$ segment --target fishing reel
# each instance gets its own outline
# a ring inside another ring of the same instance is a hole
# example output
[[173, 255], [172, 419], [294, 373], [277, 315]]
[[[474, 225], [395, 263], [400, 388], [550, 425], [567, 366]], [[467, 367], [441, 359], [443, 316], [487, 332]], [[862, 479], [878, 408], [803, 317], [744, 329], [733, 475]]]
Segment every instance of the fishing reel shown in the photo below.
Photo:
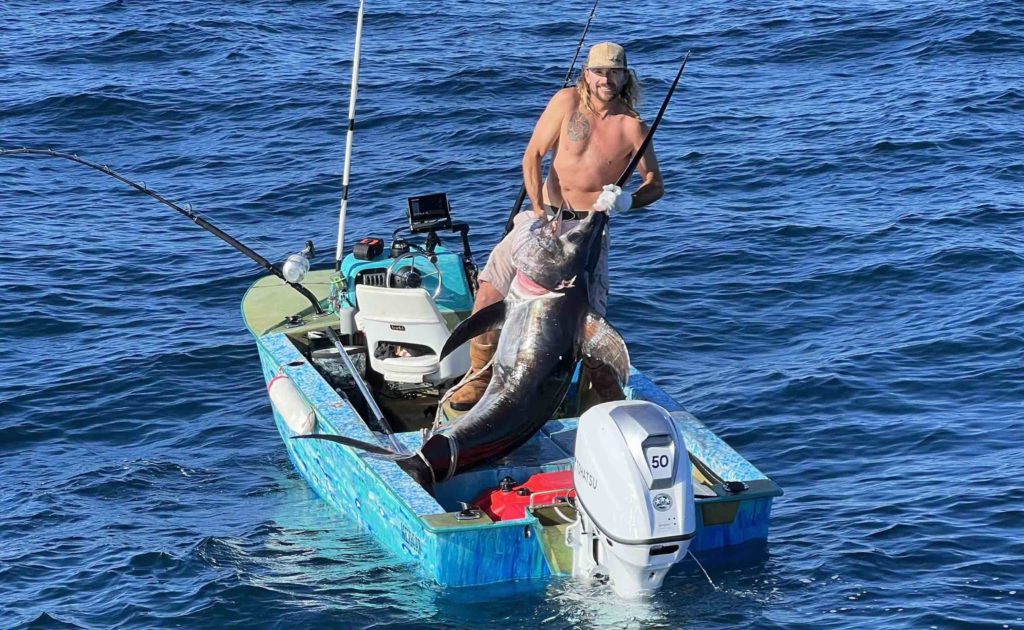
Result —
[[309, 270], [310, 262], [315, 255], [315, 248], [312, 240], [307, 240], [304, 249], [300, 252], [291, 255], [281, 264], [280, 268], [283, 278], [290, 283], [299, 283], [304, 279]]

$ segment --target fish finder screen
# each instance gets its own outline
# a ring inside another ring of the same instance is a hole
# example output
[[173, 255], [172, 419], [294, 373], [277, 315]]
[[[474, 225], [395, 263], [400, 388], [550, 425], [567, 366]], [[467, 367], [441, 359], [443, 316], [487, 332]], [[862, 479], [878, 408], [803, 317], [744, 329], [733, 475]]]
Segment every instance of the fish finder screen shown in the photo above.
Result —
[[446, 193], [436, 193], [434, 194], [422, 195], [408, 198], [408, 214], [410, 230], [414, 232], [422, 232], [439, 229], [451, 228], [450, 208]]

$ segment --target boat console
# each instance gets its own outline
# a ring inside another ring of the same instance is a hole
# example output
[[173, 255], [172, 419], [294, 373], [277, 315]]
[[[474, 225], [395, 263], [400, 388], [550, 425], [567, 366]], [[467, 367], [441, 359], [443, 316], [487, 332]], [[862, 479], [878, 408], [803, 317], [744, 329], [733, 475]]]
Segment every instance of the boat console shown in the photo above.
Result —
[[[390, 425], [398, 431], [415, 431], [433, 424], [439, 398], [469, 370], [468, 345], [439, 361], [440, 352], [453, 329], [471, 313], [477, 282], [477, 268], [473, 260], [467, 223], [452, 221], [448, 199], [444, 192], [408, 198], [407, 203], [407, 225], [392, 232], [390, 243], [376, 237], [363, 237], [344, 259], [336, 276], [328, 274], [327, 319], [340, 327], [341, 337], [361, 377], [365, 379]], [[322, 374], [358, 408], [363, 403], [333, 344], [321, 330], [306, 330], [313, 318], [305, 318], [293, 331], [300, 334], [293, 336]], [[304, 284], [309, 288], [319, 272], [313, 271]]]
[[[452, 327], [471, 313], [477, 280], [477, 272], [469, 242], [469, 224], [451, 221], [449, 203], [444, 193], [408, 198], [408, 226], [393, 231], [390, 245], [370, 252], [353, 251], [343, 259], [340, 274], [345, 293], [341, 301], [359, 309], [357, 290], [359, 285], [393, 289], [424, 289]], [[442, 238], [455, 240], [451, 236], [458, 236], [455, 248], [445, 244]], [[331, 306], [342, 307], [347, 305], [339, 303]]]

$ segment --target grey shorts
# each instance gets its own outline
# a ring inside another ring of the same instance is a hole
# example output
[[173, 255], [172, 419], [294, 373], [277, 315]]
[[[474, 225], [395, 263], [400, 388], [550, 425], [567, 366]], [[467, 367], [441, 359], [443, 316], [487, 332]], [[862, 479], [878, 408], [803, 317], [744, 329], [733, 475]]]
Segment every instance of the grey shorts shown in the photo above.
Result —
[[[503, 296], [507, 295], [516, 271], [512, 261], [512, 254], [522, 243], [528, 234], [529, 227], [535, 219], [532, 212], [526, 211], [518, 214], [514, 220], [513, 229], [493, 249], [484, 268], [479, 275], [479, 280], [490, 284]], [[591, 281], [591, 305], [597, 313], [603, 316], [606, 311], [609, 287], [607, 254], [610, 240], [606, 228], [599, 261]], [[562, 220], [559, 234], [564, 234], [578, 224], [577, 220]]]

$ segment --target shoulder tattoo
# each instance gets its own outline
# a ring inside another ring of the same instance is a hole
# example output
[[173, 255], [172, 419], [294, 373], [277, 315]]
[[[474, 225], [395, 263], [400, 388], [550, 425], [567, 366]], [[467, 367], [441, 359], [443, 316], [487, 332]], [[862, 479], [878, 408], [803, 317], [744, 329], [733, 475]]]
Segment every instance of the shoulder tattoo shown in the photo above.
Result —
[[567, 129], [567, 134], [570, 141], [578, 142], [588, 140], [590, 132], [590, 124], [587, 118], [580, 112], [576, 110], [571, 116], [568, 122]]

